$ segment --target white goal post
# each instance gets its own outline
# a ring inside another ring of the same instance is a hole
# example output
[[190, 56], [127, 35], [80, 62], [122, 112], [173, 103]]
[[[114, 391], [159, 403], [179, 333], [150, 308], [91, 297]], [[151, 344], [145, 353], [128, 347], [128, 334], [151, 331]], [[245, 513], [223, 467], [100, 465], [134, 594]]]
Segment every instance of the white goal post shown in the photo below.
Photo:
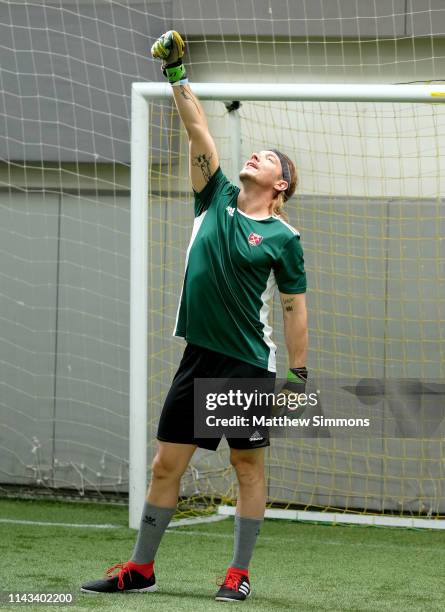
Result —
[[[148, 374], [147, 370], [148, 304], [148, 194], [147, 189], [150, 148], [149, 135], [149, 102], [153, 100], [164, 101], [172, 96], [171, 85], [162, 83], [132, 83], [131, 119], [131, 270], [130, 311], [130, 407], [129, 430], [129, 527], [138, 528], [143, 505], [147, 482], [147, 396]], [[225, 102], [246, 100], [253, 101], [307, 101], [354, 102], [445, 103], [445, 86], [433, 84], [394, 85], [386, 84], [291, 84], [192, 83], [193, 90], [200, 99]], [[233, 164], [239, 162], [239, 126], [234, 119], [230, 138]]]

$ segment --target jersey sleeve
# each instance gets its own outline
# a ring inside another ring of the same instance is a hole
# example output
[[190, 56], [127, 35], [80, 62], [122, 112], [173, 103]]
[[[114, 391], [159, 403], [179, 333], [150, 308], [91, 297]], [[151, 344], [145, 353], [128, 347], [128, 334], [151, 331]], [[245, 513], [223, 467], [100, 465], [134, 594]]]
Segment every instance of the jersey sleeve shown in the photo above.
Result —
[[305, 293], [307, 285], [306, 280], [306, 275], [304, 267], [304, 257], [299, 235], [294, 235], [284, 245], [274, 265], [274, 272], [278, 288], [281, 293], [292, 294]]
[[199, 192], [194, 191], [194, 209], [195, 217], [200, 215], [209, 208], [212, 203], [221, 191], [225, 189], [229, 186], [231, 186], [229, 179], [225, 176], [220, 167], [218, 168], [204, 188], [204, 189]]

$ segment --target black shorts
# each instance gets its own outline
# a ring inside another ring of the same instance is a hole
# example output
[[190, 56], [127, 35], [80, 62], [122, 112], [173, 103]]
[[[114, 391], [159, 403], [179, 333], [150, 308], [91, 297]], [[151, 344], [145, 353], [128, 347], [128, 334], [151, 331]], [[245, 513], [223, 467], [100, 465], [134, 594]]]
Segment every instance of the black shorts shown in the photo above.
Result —
[[[275, 373], [240, 360], [195, 345], [187, 344], [178, 370], [175, 375], [170, 389], [165, 400], [160, 418], [157, 435], [158, 440], [166, 442], [185, 444], [196, 444], [198, 447], [216, 451], [221, 438], [194, 438], [194, 378], [275, 378]], [[243, 438], [227, 438], [228, 443], [231, 448], [240, 449], [251, 449], [265, 447], [270, 445], [268, 436], [258, 440]]]

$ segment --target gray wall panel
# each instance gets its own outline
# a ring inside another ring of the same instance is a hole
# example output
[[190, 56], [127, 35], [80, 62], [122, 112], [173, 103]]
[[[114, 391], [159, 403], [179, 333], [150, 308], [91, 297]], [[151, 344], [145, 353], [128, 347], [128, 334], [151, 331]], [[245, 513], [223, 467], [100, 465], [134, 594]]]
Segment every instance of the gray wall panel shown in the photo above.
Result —
[[438, 212], [443, 203], [435, 201], [392, 201], [389, 208], [388, 273], [388, 283], [389, 291], [387, 303], [386, 356], [386, 368], [388, 376], [399, 377], [419, 377], [440, 378], [444, 360], [445, 326], [444, 318], [445, 308], [445, 262], [443, 250], [441, 250], [441, 238], [445, 232], [445, 218]]
[[[405, 36], [442, 36], [445, 28], [442, 2], [435, 0], [425, 7], [421, 0], [410, 0], [405, 14], [405, 0], [394, 0], [390, 5], [384, 0], [341, 0], [307, 0], [270, 2], [266, 0], [231, 0], [227, 2], [190, 0], [158, 2], [141, 1], [124, 3], [102, 2], [0, 3], [0, 38], [2, 42], [2, 61], [0, 113], [6, 123], [4, 134], [0, 134], [0, 156], [4, 159], [62, 161], [115, 161], [127, 163], [130, 158], [130, 90], [132, 81], [162, 81], [160, 65], [149, 58], [150, 45], [161, 32], [175, 26], [189, 38], [204, 37], [205, 45], [190, 41], [188, 59], [192, 78], [202, 78], [216, 60], [219, 68], [213, 80], [251, 78], [260, 67], [288, 78], [288, 65], [292, 66], [292, 80], [335, 79], [406, 80], [440, 78], [440, 41], [432, 39], [418, 46], [416, 39], [404, 41]], [[283, 45], [271, 45], [275, 37], [290, 37], [296, 42], [283, 54]], [[235, 40], [249, 36], [263, 38], [242, 46], [221, 39], [221, 35]], [[346, 38], [368, 41], [353, 48], [341, 42]], [[159, 142], [159, 119], [151, 127], [153, 142]], [[329, 45], [324, 44], [326, 37], [337, 40]], [[154, 162], [160, 161], [155, 148]]]
[[276, 0], [272, 3], [268, 0], [233, 0], [226, 2], [211, 0], [197, 4], [196, 0], [174, 0], [173, 5], [173, 22], [179, 20], [184, 22], [184, 31], [187, 36], [249, 36], [338, 37], [371, 38], [404, 36], [405, 30], [405, 0], [394, 0], [389, 6], [387, 0], [344, 0], [337, 2], [330, 0], [299, 0], [292, 2], [285, 0]]
[[270, 453], [269, 466], [269, 493], [271, 497], [284, 501], [296, 500], [300, 504], [312, 507], [338, 507], [355, 509], [362, 508], [374, 510], [382, 510], [382, 440], [316, 440], [304, 439], [291, 445], [280, 443], [280, 440], [274, 440]]
[[[106, 3], [79, 4], [75, 2], [62, 4], [64, 8], [31, 4], [23, 5], [0, 5], [0, 38], [2, 42], [2, 87], [5, 93], [0, 100], [0, 115], [7, 115], [7, 138], [0, 138], [0, 156], [9, 159], [60, 161], [113, 161], [128, 162], [130, 158], [130, 95], [132, 81], [163, 81], [159, 65], [149, 58], [150, 42], [169, 26], [170, 2], [151, 3], [149, 13], [145, 3], [134, 3], [129, 7]], [[159, 140], [159, 123], [155, 120], [151, 128], [153, 141]]]
[[0, 212], [0, 318], [1, 322], [0, 353], [0, 476], [1, 482], [25, 483], [30, 482], [35, 483], [37, 478], [48, 476], [52, 460], [52, 421], [54, 409], [54, 367], [55, 343], [57, 256], [57, 224], [58, 196], [48, 194], [10, 195], [2, 194]]
[[57, 374], [57, 411], [56, 432], [57, 440], [55, 452], [60, 467], [56, 473], [57, 485], [63, 485], [64, 474], [79, 471], [83, 477], [96, 485], [118, 489], [121, 475], [127, 472], [128, 451], [129, 283], [129, 198], [102, 197], [98, 200], [77, 197], [63, 196], [61, 227], [61, 253]]
[[[328, 198], [302, 198], [296, 202], [297, 211], [290, 214], [294, 220], [298, 219], [305, 256], [308, 281], [308, 303], [311, 325], [310, 362], [326, 372], [360, 375], [382, 376], [384, 364], [384, 348], [383, 341], [385, 299], [385, 255], [382, 224], [386, 213], [386, 203], [378, 200], [361, 201], [354, 199], [336, 197]], [[281, 308], [276, 304], [277, 329], [281, 329]], [[285, 367], [286, 354], [280, 356], [281, 364]]]
[[[2, 378], [0, 448], [1, 479], [14, 482], [36, 482], [38, 477], [52, 475], [51, 466], [54, 458], [56, 485], [121, 490], [127, 490], [128, 429], [129, 198], [64, 196], [62, 204], [59, 281], [58, 356], [54, 365], [56, 315], [58, 196], [13, 194], [1, 208], [2, 252], [1, 311], [4, 320], [0, 350]], [[351, 377], [388, 375], [434, 377], [442, 356], [445, 292], [440, 243], [444, 230], [439, 201], [390, 201], [302, 196], [290, 216], [299, 221], [309, 276], [310, 352], [309, 364], [321, 373], [339, 372]], [[268, 463], [270, 496], [284, 501], [315, 505], [400, 509], [400, 500], [412, 510], [441, 505], [440, 444], [416, 445], [416, 441], [366, 441], [359, 449], [346, 439], [288, 442], [274, 441]], [[154, 438], [160, 411], [185, 343], [171, 337], [182, 280], [185, 253], [192, 221], [191, 198], [170, 197], [153, 200], [150, 207], [149, 346], [149, 440]], [[183, 493], [229, 491], [234, 477], [226, 467], [227, 450], [224, 442], [221, 451], [214, 455], [198, 454], [183, 484]], [[288, 362], [281, 331], [281, 308], [276, 300], [274, 315], [275, 340], [280, 344], [279, 371], [284, 372]], [[57, 368], [56, 405], [56, 448], [52, 455], [52, 419], [55, 364]], [[189, 224], [185, 227], [174, 220], [183, 218], [183, 206], [190, 207]], [[207, 478], [209, 468], [216, 469], [216, 477]], [[410, 369], [418, 366], [420, 354], [423, 371]], [[34, 472], [26, 470], [26, 464], [39, 468]], [[150, 460], [155, 446], [149, 445]], [[384, 326], [385, 308], [389, 318]]]
[[445, 17], [443, 0], [428, 0], [428, 3], [423, 0], [407, 0], [406, 31], [407, 36], [412, 36], [419, 37], [424, 36], [428, 37], [433, 36], [445, 37]]

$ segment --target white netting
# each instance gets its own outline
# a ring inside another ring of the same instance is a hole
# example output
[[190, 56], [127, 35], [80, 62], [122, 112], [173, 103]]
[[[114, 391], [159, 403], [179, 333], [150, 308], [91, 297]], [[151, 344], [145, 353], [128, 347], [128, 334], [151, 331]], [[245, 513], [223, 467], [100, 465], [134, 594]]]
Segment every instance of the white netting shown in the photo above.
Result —
[[[0, 1], [1, 88], [0, 175], [2, 194], [0, 205], [0, 347], [1, 387], [0, 482], [101, 491], [126, 491], [128, 486], [128, 394], [130, 90], [132, 81], [161, 80], [160, 67], [148, 57], [149, 48], [160, 32], [175, 26], [188, 40], [187, 65], [191, 81], [284, 82], [402, 82], [439, 80], [445, 73], [445, 7], [435, 1], [267, 2], [154, 2]], [[443, 175], [444, 110], [438, 105], [313, 103], [243, 103], [240, 112], [243, 156], [264, 145], [281, 147], [297, 161], [301, 179], [300, 191], [290, 206], [290, 218], [302, 233], [310, 281], [311, 369], [314, 373], [352, 375], [443, 376]], [[440, 448], [333, 449], [303, 443], [297, 450], [279, 443], [269, 457], [270, 501], [376, 509], [395, 508], [443, 508], [439, 477], [424, 469], [444, 456]], [[183, 344], [171, 337], [191, 220], [191, 198], [187, 170], [187, 150], [177, 117], [169, 104], [154, 104], [151, 113], [149, 380], [150, 435], [154, 434], [158, 412], [179, 359]], [[234, 497], [224, 450], [213, 456], [199, 452], [184, 480], [183, 493]], [[221, 103], [205, 104], [224, 167], [230, 167], [227, 109]], [[424, 458], [420, 476], [412, 466], [401, 482], [396, 475], [416, 463], [412, 458]], [[436, 493], [426, 492], [422, 477], [427, 473]], [[281, 339], [280, 367], [285, 368], [285, 350]]]

